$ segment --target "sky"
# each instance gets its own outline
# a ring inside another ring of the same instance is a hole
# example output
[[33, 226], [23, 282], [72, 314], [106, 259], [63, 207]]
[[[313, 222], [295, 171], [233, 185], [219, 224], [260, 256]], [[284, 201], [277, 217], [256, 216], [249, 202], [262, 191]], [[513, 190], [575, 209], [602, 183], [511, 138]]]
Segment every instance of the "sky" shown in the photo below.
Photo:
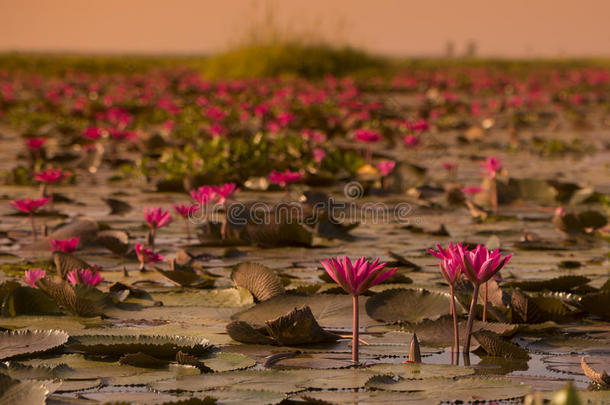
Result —
[[[253, 33], [265, 32], [261, 27], [271, 26], [283, 36], [321, 39], [340, 45], [349, 44], [375, 53], [399, 56], [442, 56], [449, 41], [454, 43], [456, 55], [462, 54], [470, 42], [476, 43], [477, 56], [524, 57], [610, 57], [610, 0], [313, 0], [171, 0], [0, 0], [0, 51], [84, 52], [88, 53], [203, 54], [217, 52], [252, 38]], [[269, 25], [269, 15], [274, 18]]]

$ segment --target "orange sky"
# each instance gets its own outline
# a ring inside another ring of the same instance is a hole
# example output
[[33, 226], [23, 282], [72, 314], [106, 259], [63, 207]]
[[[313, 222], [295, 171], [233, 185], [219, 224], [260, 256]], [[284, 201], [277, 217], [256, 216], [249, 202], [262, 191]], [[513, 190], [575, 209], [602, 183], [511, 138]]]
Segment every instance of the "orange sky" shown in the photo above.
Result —
[[205, 53], [222, 49], [244, 38], [248, 26], [263, 20], [264, 11], [272, 8], [277, 26], [292, 32], [317, 32], [318, 36], [340, 43], [350, 43], [378, 53], [409, 55], [442, 55], [448, 40], [455, 41], [457, 54], [462, 53], [469, 39], [477, 42], [479, 55], [515, 57], [574, 56], [610, 56], [610, 0], [319, 0], [219, 0], [0, 0], [0, 50], [163, 53]]

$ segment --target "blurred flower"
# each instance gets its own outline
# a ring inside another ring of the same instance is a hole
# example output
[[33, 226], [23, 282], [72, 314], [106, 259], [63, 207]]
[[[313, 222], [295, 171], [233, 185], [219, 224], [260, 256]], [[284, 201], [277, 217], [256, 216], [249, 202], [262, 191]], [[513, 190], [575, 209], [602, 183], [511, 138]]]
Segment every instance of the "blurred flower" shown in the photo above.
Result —
[[41, 182], [48, 183], [53, 183], [58, 182], [63, 179], [69, 176], [70, 172], [64, 171], [60, 168], [56, 169], [51, 168], [37, 173], [35, 173], [35, 179]]
[[212, 186], [212, 189], [218, 198], [219, 204], [223, 204], [228, 200], [231, 195], [240, 191], [240, 189], [236, 187], [236, 183], [227, 183], [217, 186]]
[[324, 149], [320, 148], [314, 148], [312, 151], [313, 159], [314, 157], [314, 162], [319, 163], [322, 161], [323, 161], [326, 156], [326, 152]]
[[441, 164], [443, 168], [444, 169], [451, 172], [452, 171], [457, 167], [457, 164], [454, 162], [442, 162]]
[[161, 228], [166, 226], [170, 224], [172, 219], [169, 211], [165, 211], [159, 207], [144, 207], [144, 213], [145, 219], [149, 226], [153, 229]]
[[39, 149], [49, 140], [46, 138], [28, 138], [26, 142], [26, 146], [30, 149], [35, 150]]
[[394, 169], [396, 165], [396, 162], [392, 160], [383, 160], [379, 162], [378, 162], [376, 166], [377, 170], [378, 169], [382, 176], [386, 176], [391, 173]]
[[137, 243], [134, 248], [138, 259], [140, 263], [140, 270], [144, 270], [146, 264], [154, 263], [158, 262], [163, 261], [164, 257], [150, 249], [146, 248], [141, 244]]
[[377, 142], [382, 139], [382, 137], [380, 133], [376, 131], [364, 128], [355, 131], [354, 136], [357, 140], [362, 142], [371, 143]]
[[465, 186], [467, 187], [462, 187], [461, 190], [464, 194], [471, 195], [477, 194], [483, 191], [484, 190], [480, 187], [474, 186]]
[[407, 135], [403, 137], [403, 141], [407, 147], [414, 147], [418, 145], [419, 143], [419, 139], [417, 136], [413, 135]]
[[52, 251], [60, 251], [68, 253], [75, 251], [77, 246], [80, 241], [80, 237], [74, 237], [69, 239], [63, 240], [53, 239], [49, 241]]
[[83, 136], [91, 140], [96, 140], [100, 138], [103, 134], [103, 130], [101, 128], [95, 127], [87, 127], [83, 133]]
[[188, 205], [188, 206], [183, 204], [179, 205], [174, 203], [173, 207], [176, 213], [178, 213], [181, 217], [186, 218], [190, 216], [198, 209], [197, 205]]
[[18, 199], [10, 201], [10, 205], [19, 210], [26, 213], [32, 214], [39, 208], [43, 206], [50, 201], [50, 198], [45, 198], [35, 199], [27, 198], [25, 199]]
[[39, 288], [36, 286], [36, 282], [40, 279], [45, 277], [46, 275], [46, 270], [38, 269], [31, 269], [25, 271], [25, 280], [27, 284], [34, 288]]
[[287, 169], [283, 172], [272, 171], [268, 178], [271, 183], [281, 185], [279, 186], [285, 187], [287, 184], [295, 182], [300, 180], [303, 176], [302, 174], [297, 172], [293, 172]]
[[495, 178], [496, 174], [502, 169], [501, 157], [497, 157], [491, 156], [486, 158], [486, 160], [480, 163], [482, 167], [489, 177], [490, 178]]
[[190, 193], [191, 197], [201, 206], [199, 207], [204, 207], [212, 198], [214, 193], [212, 187], [208, 186], [202, 186], [197, 189], [191, 190]]

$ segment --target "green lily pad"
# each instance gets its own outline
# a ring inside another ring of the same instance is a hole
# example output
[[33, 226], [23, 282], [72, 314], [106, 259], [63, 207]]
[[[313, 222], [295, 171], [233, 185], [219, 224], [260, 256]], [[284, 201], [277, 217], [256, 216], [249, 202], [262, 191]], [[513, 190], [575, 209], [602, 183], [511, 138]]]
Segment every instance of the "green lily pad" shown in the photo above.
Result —
[[204, 360], [204, 364], [215, 372], [221, 372], [246, 369], [256, 365], [256, 361], [248, 356], [239, 353], [221, 352], [216, 354], [211, 358]]
[[57, 330], [22, 330], [16, 331], [0, 332], [0, 360], [4, 360], [22, 356], [29, 356], [46, 352], [61, 346], [66, 343], [69, 337], [65, 332]]
[[[374, 319], [386, 322], [399, 322], [412, 323], [416, 324], [425, 320], [434, 320], [450, 313], [450, 297], [444, 294], [432, 292], [422, 289], [389, 289], [373, 296], [367, 300], [366, 307], [367, 313]], [[457, 311], [463, 312], [458, 303]]]

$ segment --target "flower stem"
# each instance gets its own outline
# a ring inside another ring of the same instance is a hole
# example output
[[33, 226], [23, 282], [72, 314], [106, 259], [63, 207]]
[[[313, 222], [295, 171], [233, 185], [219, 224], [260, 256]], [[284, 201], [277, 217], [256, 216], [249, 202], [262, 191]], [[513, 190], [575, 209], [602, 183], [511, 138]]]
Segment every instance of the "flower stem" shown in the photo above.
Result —
[[491, 199], [491, 203], [494, 215], [497, 215], [498, 211], [498, 200], [497, 183], [495, 178], [491, 179], [490, 189]]
[[468, 319], [467, 324], [467, 334], [466, 339], [463, 350], [464, 354], [465, 355], [469, 354], [470, 344], [473, 325], [476, 314], [476, 307], [479, 290], [480, 284], [475, 282], [474, 289], [470, 306]]
[[186, 231], [187, 236], [187, 240], [190, 240], [191, 238], [190, 228], [189, 226], [188, 219], [184, 219]]
[[353, 299], [353, 324], [352, 347], [352, 362], [357, 365], [359, 361], [358, 351], [359, 347], [359, 315], [358, 300], [358, 296], [354, 294]]
[[30, 213], [30, 219], [32, 234], [34, 242], [35, 241], [37, 240], [37, 236], [35, 228], [34, 217], [33, 213]]
[[454, 351], [459, 354], [459, 333], [457, 315], [455, 305], [454, 286], [450, 284], [451, 300], [450, 304], [451, 308], [451, 311], [453, 316], [454, 336], [454, 346], [453, 351]]
[[485, 282], [484, 287], [484, 302], [482, 320], [484, 322], [486, 322], [487, 315], [488, 295], [488, 282]]

